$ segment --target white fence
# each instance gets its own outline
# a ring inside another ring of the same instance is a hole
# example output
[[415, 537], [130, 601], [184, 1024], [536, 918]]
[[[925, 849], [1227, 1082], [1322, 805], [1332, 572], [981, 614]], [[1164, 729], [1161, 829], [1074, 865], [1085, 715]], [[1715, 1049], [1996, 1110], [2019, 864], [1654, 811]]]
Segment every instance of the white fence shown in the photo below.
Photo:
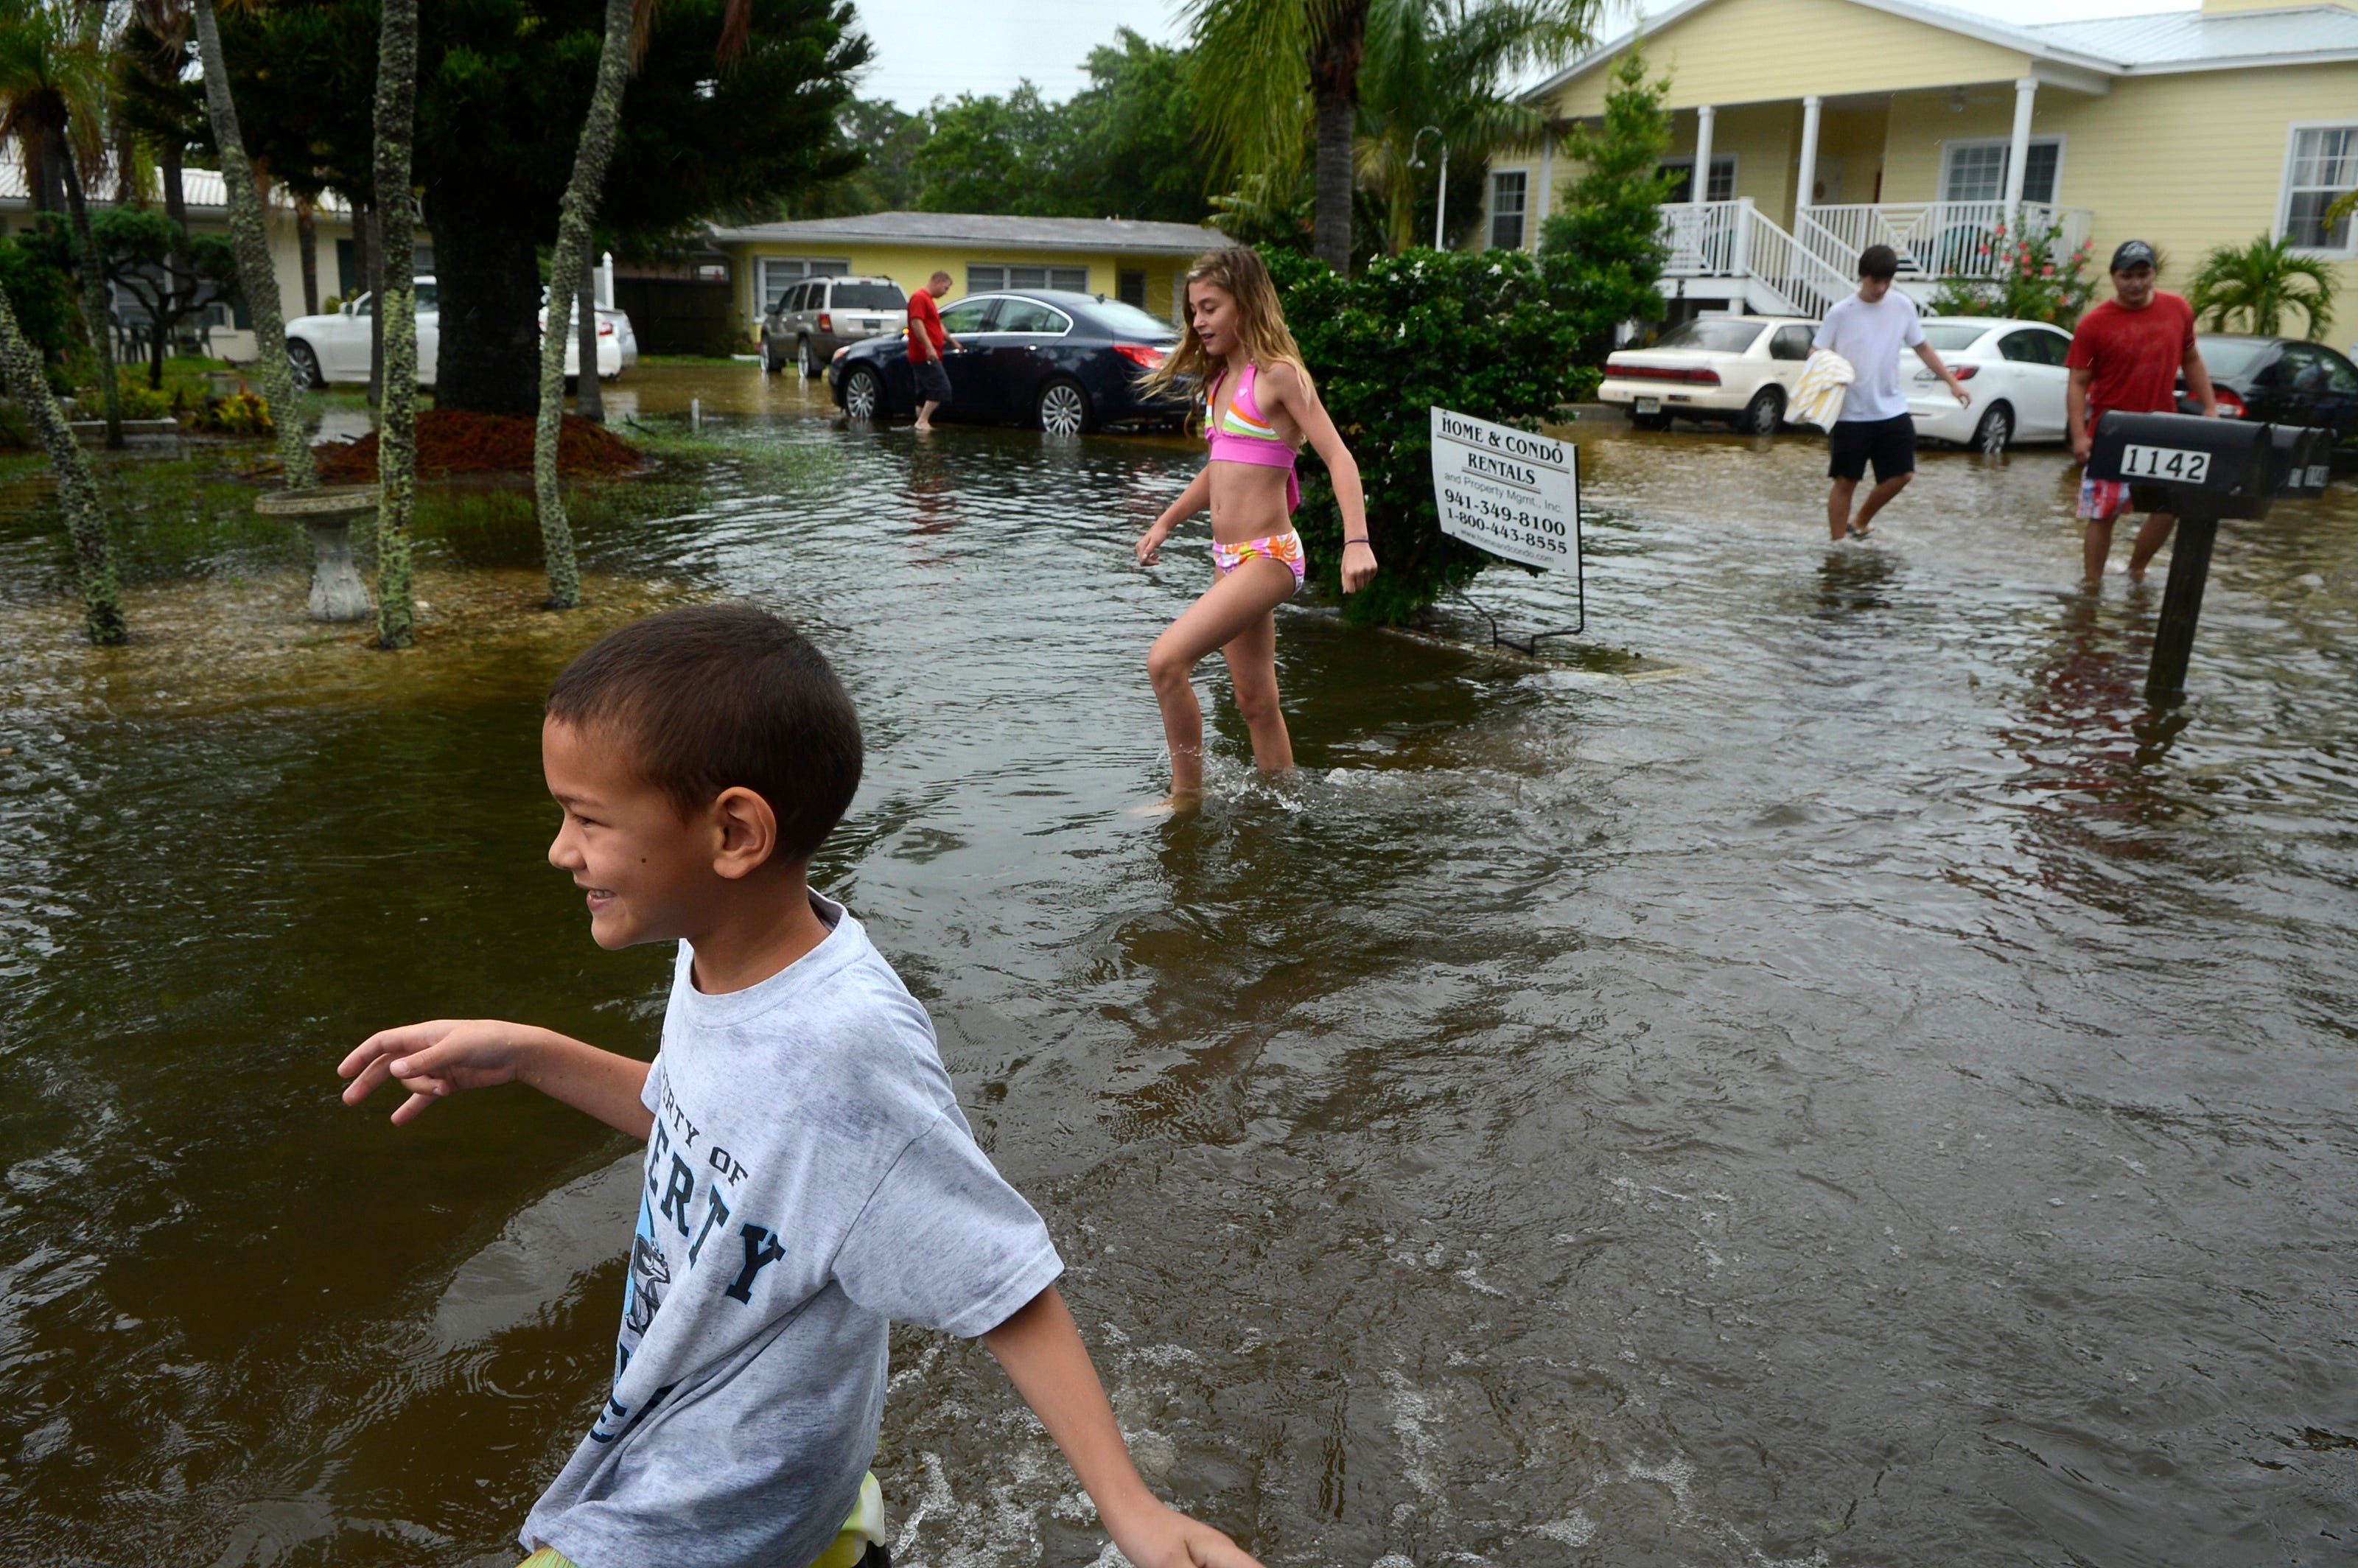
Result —
[[1775, 222], [1760, 215], [1750, 198], [1735, 200], [1663, 206], [1663, 237], [1670, 253], [1664, 268], [1667, 276], [1740, 278], [1764, 285], [1775, 298], [1762, 302], [1766, 308], [1818, 316], [1854, 287], [1849, 273], [1815, 253]]

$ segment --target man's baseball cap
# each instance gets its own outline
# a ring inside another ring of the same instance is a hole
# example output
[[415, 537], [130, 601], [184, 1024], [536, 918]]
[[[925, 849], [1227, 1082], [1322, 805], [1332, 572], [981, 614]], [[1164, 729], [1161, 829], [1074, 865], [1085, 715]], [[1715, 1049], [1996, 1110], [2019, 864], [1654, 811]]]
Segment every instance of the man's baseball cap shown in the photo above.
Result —
[[2142, 240], [2133, 239], [2122, 243], [2112, 255], [2109, 270], [2116, 274], [2140, 265], [2153, 267], [2158, 265], [2157, 253], [2150, 243]]

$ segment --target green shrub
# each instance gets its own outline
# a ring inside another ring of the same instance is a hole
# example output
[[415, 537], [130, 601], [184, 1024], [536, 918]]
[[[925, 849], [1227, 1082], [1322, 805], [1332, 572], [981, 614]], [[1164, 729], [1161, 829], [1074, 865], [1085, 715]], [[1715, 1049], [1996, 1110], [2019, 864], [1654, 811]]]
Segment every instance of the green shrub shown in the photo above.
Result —
[[2087, 274], [2092, 242], [2084, 241], [2074, 250], [2061, 251], [2061, 227], [2028, 228], [2016, 236], [2001, 222], [1976, 249], [1977, 261], [1994, 261], [1995, 277], [1987, 279], [1952, 278], [1943, 282], [1927, 307], [1927, 314], [1989, 317], [2048, 321], [2069, 330], [2086, 309], [2096, 285]]
[[122, 414], [126, 420], [143, 420], [168, 417], [174, 414], [170, 397], [163, 391], [147, 385], [144, 368], [123, 366], [118, 368]]
[[242, 392], [223, 396], [209, 396], [186, 416], [189, 427], [200, 432], [237, 436], [257, 436], [276, 433], [267, 401], [257, 394]]
[[[1264, 255], [1323, 400], [1355, 457], [1366, 486], [1369, 531], [1381, 569], [1371, 586], [1342, 600], [1346, 620], [1359, 623], [1409, 622], [1450, 586], [1470, 580], [1493, 557], [1440, 533], [1429, 460], [1431, 407], [1437, 406], [1475, 417], [1527, 428], [1579, 393], [1583, 377], [1575, 363], [1582, 321], [1551, 301], [1541, 265], [1527, 253], [1498, 250], [1443, 253], [1422, 249], [1375, 261], [1355, 278], [1342, 278], [1318, 261], [1280, 251]], [[1296, 522], [1314, 573], [1327, 593], [1338, 597], [1342, 522], [1331, 490], [1313, 458]]]
[[0, 401], [0, 450], [18, 452], [33, 449], [34, 440], [28, 421], [22, 407], [13, 399]]
[[1662, 237], [1661, 207], [1676, 179], [1660, 171], [1660, 160], [1671, 146], [1671, 121], [1663, 107], [1668, 80], [1647, 81], [1644, 56], [1634, 46], [1613, 66], [1601, 128], [1576, 127], [1563, 141], [1565, 155], [1585, 171], [1563, 193], [1561, 211], [1542, 223], [1539, 248], [1554, 302], [1578, 316], [1585, 356], [1601, 363], [1617, 329], [1625, 321], [1652, 322], [1662, 319], [1667, 304], [1657, 284], [1669, 252]]
[[66, 269], [69, 253], [60, 235], [53, 229], [36, 229], [0, 241], [0, 291], [4, 289], [22, 331], [49, 364], [57, 365], [79, 337], [80, 320], [75, 287]]

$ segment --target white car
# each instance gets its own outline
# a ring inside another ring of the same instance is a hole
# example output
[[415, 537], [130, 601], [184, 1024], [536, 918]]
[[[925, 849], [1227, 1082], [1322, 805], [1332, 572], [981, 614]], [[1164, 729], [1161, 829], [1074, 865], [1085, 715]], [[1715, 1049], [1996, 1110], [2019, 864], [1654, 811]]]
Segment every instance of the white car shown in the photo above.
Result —
[[[618, 308], [600, 306], [596, 308], [600, 338], [598, 359], [600, 379], [613, 381], [622, 370], [637, 364], [640, 352], [629, 315]], [[568, 376], [579, 376], [578, 327], [579, 316], [578, 302], [568, 315], [568, 343], [565, 372]], [[544, 286], [535, 323], [541, 331], [546, 330], [546, 290]]]
[[[373, 307], [373, 296], [363, 293], [334, 313], [301, 316], [286, 323], [287, 351], [293, 378], [299, 390], [338, 384], [367, 384], [370, 373]], [[422, 276], [414, 280], [417, 304], [417, 383], [429, 386], [435, 383], [438, 344], [438, 292], [435, 278]]]
[[1777, 431], [1810, 351], [1817, 323], [1794, 317], [1705, 316], [1673, 328], [1650, 348], [1618, 351], [1609, 355], [1596, 396], [1604, 403], [1627, 409], [1639, 428], [1667, 429], [1674, 416], [1721, 422], [1756, 435]]
[[1922, 322], [1926, 341], [1955, 373], [1973, 401], [1963, 406], [1910, 351], [1902, 354], [1903, 383], [1919, 436], [1974, 448], [1993, 457], [2019, 442], [2057, 442], [2068, 438], [2066, 399], [2071, 334], [2049, 323], [2010, 319], [1936, 316]]

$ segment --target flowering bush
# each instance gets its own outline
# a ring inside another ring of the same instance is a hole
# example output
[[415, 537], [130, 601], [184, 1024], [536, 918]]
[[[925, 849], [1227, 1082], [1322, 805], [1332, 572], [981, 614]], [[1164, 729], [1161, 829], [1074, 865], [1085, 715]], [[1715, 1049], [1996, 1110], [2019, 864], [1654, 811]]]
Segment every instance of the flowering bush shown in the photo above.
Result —
[[223, 396], [209, 396], [184, 416], [191, 428], [200, 432], [231, 435], [265, 435], [274, 433], [275, 427], [266, 400], [252, 392], [241, 392]]
[[2072, 327], [2090, 302], [2096, 284], [2088, 275], [2092, 242], [2084, 241], [2069, 254], [2061, 252], [2061, 226], [2028, 227], [2015, 234], [2002, 222], [1974, 248], [1973, 277], [1953, 277], [1944, 281], [1928, 307], [1931, 314], [1996, 317], [2046, 321], [2066, 329]]

